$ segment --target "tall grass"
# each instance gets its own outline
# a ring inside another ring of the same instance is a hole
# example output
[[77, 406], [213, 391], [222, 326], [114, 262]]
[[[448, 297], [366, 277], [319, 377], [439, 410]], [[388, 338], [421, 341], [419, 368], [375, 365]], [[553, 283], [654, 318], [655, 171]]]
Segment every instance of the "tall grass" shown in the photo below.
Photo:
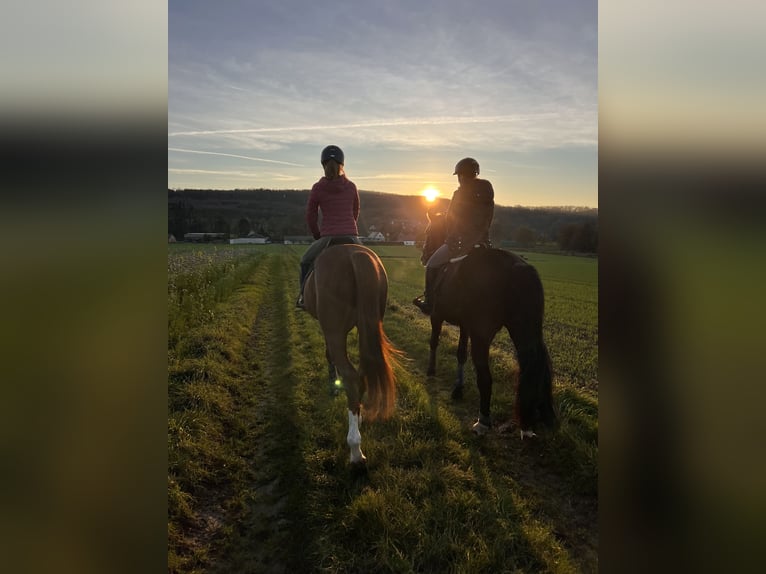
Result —
[[169, 244], [168, 265], [168, 318], [169, 346], [176, 344], [184, 331], [215, 320], [214, 311], [217, 304], [223, 301], [247, 278], [254, 272], [264, 249], [249, 245], [235, 246], [224, 245], [196, 246], [181, 244]]

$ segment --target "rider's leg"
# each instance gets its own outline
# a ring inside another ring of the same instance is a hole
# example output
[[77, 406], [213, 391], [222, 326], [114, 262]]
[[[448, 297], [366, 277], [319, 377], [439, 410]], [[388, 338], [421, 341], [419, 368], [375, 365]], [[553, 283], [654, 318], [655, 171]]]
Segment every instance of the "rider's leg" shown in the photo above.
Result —
[[305, 282], [311, 268], [312, 263], [311, 261], [307, 262], [301, 261], [300, 266], [300, 287], [299, 296], [295, 306], [303, 307], [303, 293]]
[[331, 238], [329, 237], [323, 237], [315, 241], [314, 241], [304, 254], [300, 262], [300, 289], [299, 296], [296, 302], [296, 307], [304, 308], [303, 299], [303, 290], [307, 276], [313, 267], [314, 261], [318, 255], [327, 245]]
[[434, 295], [440, 274], [442, 270], [442, 266], [449, 261], [450, 255], [448, 246], [445, 244], [435, 251], [427, 263], [425, 277], [425, 292], [423, 296], [415, 299], [413, 303], [426, 314], [430, 314], [433, 308]]

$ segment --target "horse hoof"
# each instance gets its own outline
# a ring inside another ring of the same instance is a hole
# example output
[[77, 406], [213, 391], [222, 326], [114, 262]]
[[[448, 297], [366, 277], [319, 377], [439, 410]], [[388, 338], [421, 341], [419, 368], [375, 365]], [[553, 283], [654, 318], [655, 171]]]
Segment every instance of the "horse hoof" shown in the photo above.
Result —
[[453, 388], [451, 395], [451, 399], [458, 400], [463, 398], [463, 387], [462, 386]]
[[352, 468], [356, 468], [358, 469], [365, 468], [367, 463], [367, 458], [363, 453], [360, 458], [358, 460], [354, 460], [351, 456], [350, 463], [352, 467]]
[[481, 423], [478, 419], [477, 422], [472, 426], [472, 430], [476, 435], [481, 436], [485, 435], [490, 429], [490, 427]]

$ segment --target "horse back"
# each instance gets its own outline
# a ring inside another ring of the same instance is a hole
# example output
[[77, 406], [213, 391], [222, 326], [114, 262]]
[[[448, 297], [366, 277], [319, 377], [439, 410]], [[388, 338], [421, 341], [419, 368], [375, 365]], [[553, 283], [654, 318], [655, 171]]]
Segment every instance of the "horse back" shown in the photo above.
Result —
[[447, 321], [466, 325], [472, 322], [492, 323], [492, 328], [499, 328], [508, 323], [510, 315], [516, 315], [520, 312], [527, 313], [521, 308], [530, 305], [535, 308], [528, 310], [537, 313], [537, 307], [542, 304], [542, 287], [535, 268], [518, 255], [504, 250], [482, 248], [471, 252], [465, 259], [449, 265], [454, 267], [446, 272], [444, 292], [441, 299], [444, 314]]
[[520, 256], [514, 253], [499, 249], [478, 249], [468, 256], [463, 262], [456, 275], [456, 281], [465, 286], [466, 294], [475, 299], [500, 299], [499, 294], [504, 294], [508, 297], [522, 295], [521, 291], [528, 290], [532, 284], [539, 282], [539, 277], [535, 268]]

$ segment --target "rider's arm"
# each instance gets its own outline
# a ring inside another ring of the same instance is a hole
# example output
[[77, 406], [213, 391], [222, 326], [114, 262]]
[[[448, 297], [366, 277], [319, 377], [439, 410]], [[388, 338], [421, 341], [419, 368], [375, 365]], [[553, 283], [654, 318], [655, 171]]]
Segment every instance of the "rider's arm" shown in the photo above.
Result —
[[354, 220], [358, 222], [358, 218], [360, 210], [360, 200], [359, 196], [358, 191], [354, 184], [354, 201], [353, 210]]
[[307, 205], [306, 212], [306, 221], [310, 231], [314, 239], [320, 239], [321, 233], [318, 224], [318, 212], [319, 204], [318, 197], [319, 193], [315, 184], [311, 191]]

